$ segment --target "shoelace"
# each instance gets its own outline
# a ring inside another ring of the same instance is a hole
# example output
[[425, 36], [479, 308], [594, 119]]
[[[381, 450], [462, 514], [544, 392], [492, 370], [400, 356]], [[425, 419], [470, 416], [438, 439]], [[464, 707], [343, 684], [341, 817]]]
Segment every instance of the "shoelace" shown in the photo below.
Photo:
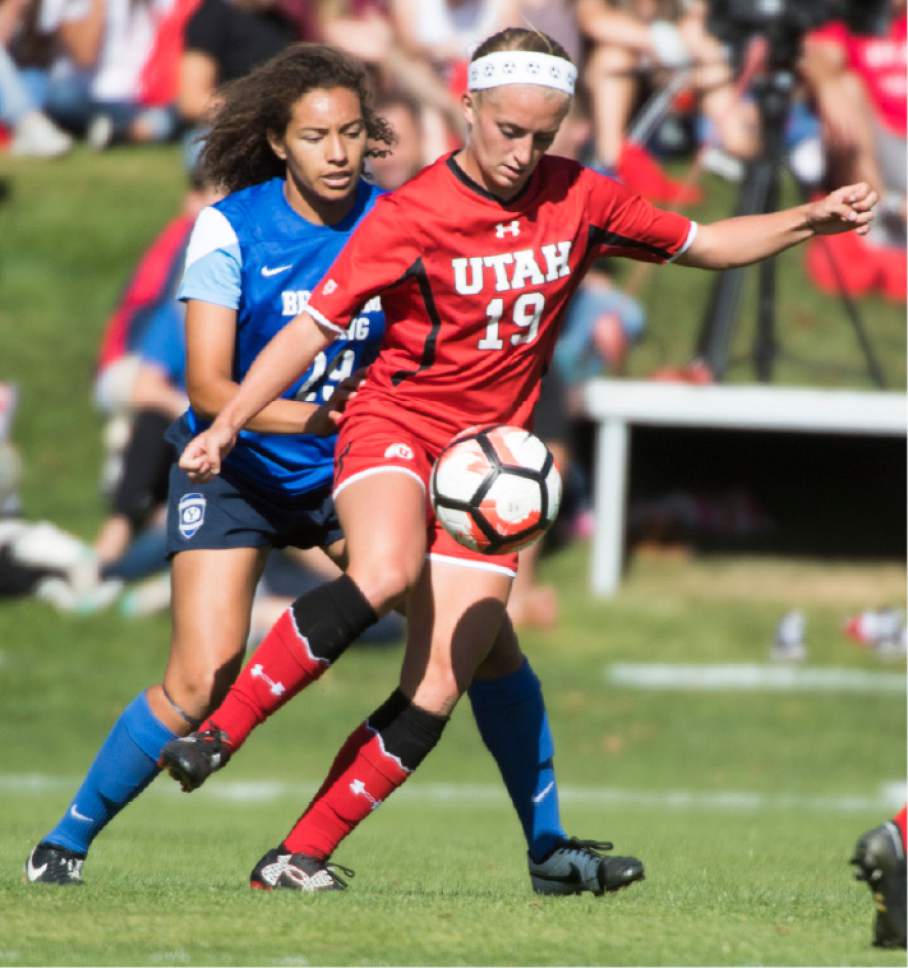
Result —
[[591, 852], [598, 855], [614, 849], [614, 843], [606, 841], [586, 840], [575, 838], [570, 838], [564, 846], [568, 851]]
[[347, 887], [347, 882], [337, 874], [342, 873], [348, 880], [355, 877], [355, 871], [349, 867], [333, 862], [326, 862], [325, 867], [329, 872], [342, 887]]

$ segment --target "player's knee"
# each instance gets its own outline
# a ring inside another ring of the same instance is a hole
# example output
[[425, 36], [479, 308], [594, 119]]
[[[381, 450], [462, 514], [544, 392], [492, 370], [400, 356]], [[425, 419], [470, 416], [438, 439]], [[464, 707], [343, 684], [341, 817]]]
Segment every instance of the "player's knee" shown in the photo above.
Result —
[[365, 597], [376, 611], [380, 613], [389, 610], [396, 601], [400, 600], [415, 583], [420, 569], [415, 562], [405, 557], [395, 557], [389, 556], [385, 561], [378, 560], [366, 566], [354, 567], [352, 563], [348, 573], [353, 578]]
[[471, 676], [460, 676], [448, 661], [432, 659], [426, 668], [419, 684], [414, 691], [413, 701], [419, 706], [437, 715], [445, 716], [450, 715], [460, 697], [469, 685]]
[[167, 694], [187, 715], [198, 719], [203, 718], [215, 709], [224, 699], [235, 676], [236, 669], [213, 666], [186, 670], [166, 679], [164, 685]]

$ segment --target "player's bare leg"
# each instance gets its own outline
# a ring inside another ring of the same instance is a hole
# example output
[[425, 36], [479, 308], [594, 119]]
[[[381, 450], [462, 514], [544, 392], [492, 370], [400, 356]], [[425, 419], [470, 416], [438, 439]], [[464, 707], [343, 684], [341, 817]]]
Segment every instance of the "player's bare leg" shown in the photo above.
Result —
[[[304, 891], [335, 890], [341, 886], [327, 861], [341, 840], [400, 786], [438, 742], [450, 713], [489, 650], [503, 620], [511, 577], [497, 573], [433, 561], [427, 562], [407, 602], [408, 636], [400, 687], [351, 735], [339, 752], [323, 784], [296, 825], [280, 846], [268, 852], [252, 870], [251, 886], [261, 889], [288, 888]], [[356, 544], [350, 543], [351, 570], [356, 559]]]
[[409, 475], [389, 469], [350, 483], [337, 495], [336, 508], [347, 542], [347, 574], [357, 585], [378, 614], [388, 611], [399, 598], [415, 585], [422, 569], [425, 556], [426, 496], [422, 486]]
[[[253, 729], [312, 682], [319, 678], [359, 635], [395, 604], [417, 578], [425, 552], [425, 496], [421, 485], [410, 476], [392, 471], [374, 474], [350, 484], [338, 495], [337, 510], [346, 534], [347, 573], [298, 597], [256, 648], [221, 705], [188, 738], [167, 744], [162, 754], [162, 764], [187, 792], [197, 788], [239, 749]], [[414, 535], [410, 542], [401, 541], [401, 535]]]
[[28, 882], [80, 885], [82, 865], [93, 840], [109, 822], [157, 776], [157, 760], [165, 744], [190, 731], [197, 719], [206, 713], [228, 687], [240, 663], [245, 646], [252, 595], [264, 561], [264, 552], [251, 549], [181, 551], [173, 561], [173, 627], [172, 650], [163, 685], [156, 685], [135, 697], [119, 716], [63, 816], [27, 857], [25, 872]]
[[[345, 742], [318, 793], [286, 839], [258, 862], [251, 875], [251, 886], [262, 889], [288, 888], [303, 891], [336, 890], [345, 886], [328, 860], [342, 839], [401, 785], [437, 743], [452, 709], [481, 666], [486, 676], [512, 676], [526, 664], [504, 611], [512, 579], [471, 565], [429, 561], [408, 601], [409, 634], [400, 687]], [[543, 858], [530, 860], [530, 873], [534, 889], [541, 893], [602, 893], [623, 887], [643, 877], [642, 863], [633, 858], [603, 856], [600, 852], [611, 844], [564, 839], [560, 826], [556, 842]], [[542, 798], [555, 785], [553, 778]]]
[[156, 716], [178, 735], [187, 735], [221, 701], [238, 673], [247, 641], [253, 596], [268, 553], [264, 549], [239, 548], [185, 551], [174, 556], [172, 564], [172, 637], [170, 654], [162, 683], [150, 688], [147, 695], [150, 707]]

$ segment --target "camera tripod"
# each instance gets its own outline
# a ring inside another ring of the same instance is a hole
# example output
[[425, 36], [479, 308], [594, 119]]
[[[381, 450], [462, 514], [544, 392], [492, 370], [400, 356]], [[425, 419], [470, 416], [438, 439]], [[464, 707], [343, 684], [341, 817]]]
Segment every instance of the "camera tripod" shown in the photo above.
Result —
[[[770, 38], [770, 60], [764, 72], [756, 78], [753, 89], [759, 110], [762, 149], [760, 153], [749, 165], [739, 193], [736, 216], [774, 212], [779, 206], [781, 174], [785, 166], [784, 132], [796, 80], [793, 68], [798, 44], [776, 43], [782, 38]], [[722, 271], [714, 283], [698, 338], [696, 354], [706, 362], [717, 380], [721, 380], [728, 369], [731, 345], [738, 319], [747, 266]], [[755, 373], [760, 382], [771, 382], [775, 363], [780, 353], [776, 316], [776, 256], [759, 262], [756, 325], [751, 352]], [[886, 387], [886, 381], [858, 308], [844, 287], [842, 273], [832, 250], [827, 247], [826, 254], [839, 291], [839, 297], [864, 359], [868, 378], [879, 388]]]

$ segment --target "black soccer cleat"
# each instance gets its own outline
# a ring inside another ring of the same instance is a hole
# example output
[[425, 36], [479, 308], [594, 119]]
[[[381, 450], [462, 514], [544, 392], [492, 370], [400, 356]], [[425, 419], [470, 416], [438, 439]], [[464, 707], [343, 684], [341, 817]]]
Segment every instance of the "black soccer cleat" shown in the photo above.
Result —
[[229, 760], [232, 752], [227, 742], [227, 733], [214, 727], [201, 732], [195, 732], [183, 737], [172, 740], [165, 745], [157, 763], [179, 782], [184, 792], [190, 792], [200, 787], [212, 773], [224, 767]]
[[854, 866], [856, 879], [866, 881], [871, 891], [877, 912], [874, 923], [873, 945], [886, 948], [906, 947], [906, 855], [900, 832], [895, 823], [890, 821], [863, 834], [857, 842], [850, 863]]
[[605, 852], [614, 849], [611, 843], [572, 838], [557, 847], [538, 863], [529, 858], [529, 870], [533, 890], [540, 894], [567, 895], [578, 894], [588, 891], [597, 896], [622, 889], [636, 881], [645, 879], [643, 863], [634, 857], [606, 856]]
[[282, 845], [267, 852], [257, 863], [250, 876], [250, 887], [257, 890], [272, 891], [276, 889], [286, 889], [309, 893], [346, 890], [347, 884], [339, 875], [338, 871], [348, 878], [354, 877], [354, 871], [346, 867], [299, 853], [289, 853]]
[[25, 864], [25, 878], [28, 883], [41, 883], [65, 886], [83, 885], [82, 871], [85, 855], [77, 853], [56, 845], [40, 842], [30, 853]]

